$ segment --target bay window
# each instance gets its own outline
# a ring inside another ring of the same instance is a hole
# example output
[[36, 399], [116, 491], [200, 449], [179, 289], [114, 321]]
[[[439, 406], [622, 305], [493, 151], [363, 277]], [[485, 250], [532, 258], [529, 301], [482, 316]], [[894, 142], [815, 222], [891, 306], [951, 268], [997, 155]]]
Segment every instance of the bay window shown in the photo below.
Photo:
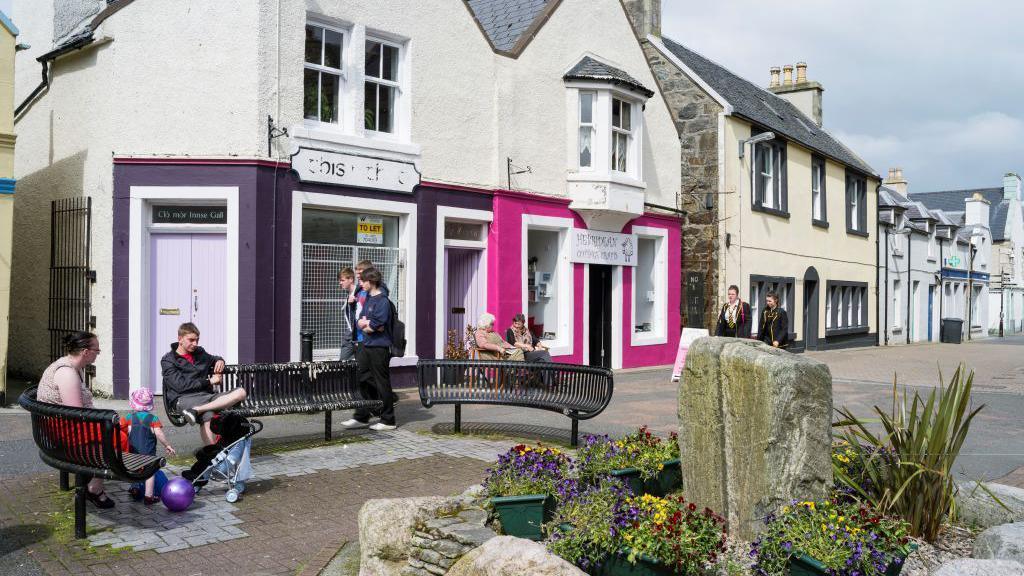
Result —
[[595, 128], [594, 123], [594, 107], [596, 94], [592, 92], [580, 92], [579, 103], [579, 168], [592, 168], [593, 164], [592, 157]]
[[612, 98], [612, 140], [611, 163], [612, 169], [619, 172], [629, 172], [629, 157], [632, 139], [632, 104], [616, 98]]

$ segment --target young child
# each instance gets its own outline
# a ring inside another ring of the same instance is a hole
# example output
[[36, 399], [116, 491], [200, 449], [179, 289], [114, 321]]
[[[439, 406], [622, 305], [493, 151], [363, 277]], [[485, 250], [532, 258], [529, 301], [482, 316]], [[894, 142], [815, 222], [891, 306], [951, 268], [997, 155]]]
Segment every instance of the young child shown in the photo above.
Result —
[[[162, 429], [162, 424], [157, 416], [151, 412], [153, 408], [153, 393], [144, 387], [131, 392], [129, 404], [131, 411], [120, 419], [120, 428], [127, 434], [130, 451], [134, 453], [156, 456], [156, 442], [159, 441], [165, 448], [168, 455], [174, 455], [175, 451], [168, 442]], [[144, 502], [148, 506], [159, 501], [159, 497], [153, 495], [156, 477], [152, 476], [145, 481]]]

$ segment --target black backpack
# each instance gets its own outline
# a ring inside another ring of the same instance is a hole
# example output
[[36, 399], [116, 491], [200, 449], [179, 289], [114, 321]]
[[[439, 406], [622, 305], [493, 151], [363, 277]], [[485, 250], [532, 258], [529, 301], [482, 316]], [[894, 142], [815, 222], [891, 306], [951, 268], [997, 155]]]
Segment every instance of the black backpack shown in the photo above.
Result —
[[405, 323], [398, 318], [398, 313], [395, 303], [388, 299], [390, 307], [390, 320], [389, 331], [392, 343], [390, 352], [393, 357], [404, 357], [406, 349], [407, 342], [405, 333], [406, 329]]

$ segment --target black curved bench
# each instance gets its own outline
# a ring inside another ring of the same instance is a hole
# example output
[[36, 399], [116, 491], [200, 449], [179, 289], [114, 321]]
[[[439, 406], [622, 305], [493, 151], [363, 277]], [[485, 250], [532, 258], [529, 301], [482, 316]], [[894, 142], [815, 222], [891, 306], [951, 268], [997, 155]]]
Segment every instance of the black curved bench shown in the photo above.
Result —
[[578, 442], [578, 421], [595, 417], [603, 411], [611, 401], [613, 390], [613, 374], [608, 368], [545, 362], [526, 362], [486, 360], [420, 360], [417, 364], [418, 386], [422, 404], [428, 408], [436, 404], [455, 404], [455, 433], [461, 432], [461, 404], [508, 405], [546, 410], [560, 413], [572, 419], [571, 445], [575, 447]]
[[86, 485], [90, 477], [137, 482], [145, 480], [166, 464], [164, 458], [125, 452], [129, 448], [123, 444], [119, 429], [120, 415], [114, 410], [80, 408], [44, 403], [36, 399], [37, 388], [30, 388], [20, 396], [18, 404], [31, 414], [33, 436], [43, 462], [61, 471], [76, 474], [75, 497], [75, 538], [86, 538]]
[[[225, 366], [220, 390], [229, 391], [240, 387], [246, 389], [247, 397], [243, 402], [227, 411], [246, 417], [279, 415], [297, 413], [325, 412], [325, 439], [332, 439], [332, 411], [366, 408], [372, 411], [381, 409], [383, 404], [380, 400], [362, 399], [357, 392], [358, 370], [354, 361], [326, 361], [270, 364], [232, 365]], [[184, 426], [186, 422], [176, 407], [172, 407], [164, 394], [164, 406], [169, 420], [176, 426]]]

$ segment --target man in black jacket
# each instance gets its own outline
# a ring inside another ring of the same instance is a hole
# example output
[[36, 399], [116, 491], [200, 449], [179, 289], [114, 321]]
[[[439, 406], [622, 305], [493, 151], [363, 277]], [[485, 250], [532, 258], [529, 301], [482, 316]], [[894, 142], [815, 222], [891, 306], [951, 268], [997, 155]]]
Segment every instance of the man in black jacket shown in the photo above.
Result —
[[240, 403], [246, 398], [245, 388], [237, 388], [228, 392], [215, 392], [213, 387], [221, 385], [224, 359], [207, 353], [199, 344], [199, 329], [192, 323], [183, 323], [178, 330], [178, 341], [170, 345], [171, 349], [162, 359], [163, 392], [167, 397], [168, 404], [177, 408], [191, 424], [202, 423], [201, 436], [205, 444], [212, 445], [214, 441], [209, 422], [216, 411], [223, 410]]

